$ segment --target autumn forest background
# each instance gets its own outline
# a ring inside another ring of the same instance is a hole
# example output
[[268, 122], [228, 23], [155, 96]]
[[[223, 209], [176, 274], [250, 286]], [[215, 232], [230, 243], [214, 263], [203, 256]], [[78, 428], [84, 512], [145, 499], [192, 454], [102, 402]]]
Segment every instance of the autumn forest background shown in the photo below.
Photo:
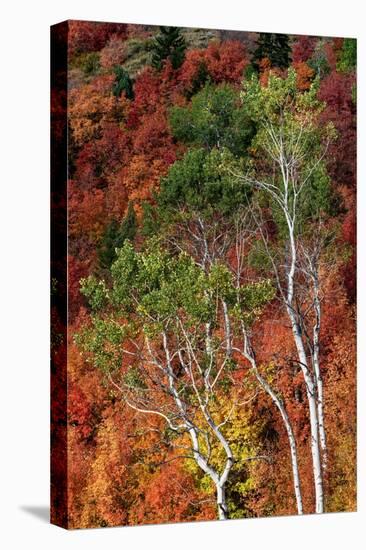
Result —
[[[68, 330], [64, 333], [57, 305], [52, 309], [52, 351], [54, 372], [68, 364], [61, 383], [67, 388], [67, 425], [62, 411], [59, 385], [53, 385], [53, 459], [52, 520], [76, 528], [356, 510], [356, 328], [355, 324], [356, 130], [356, 41], [351, 39], [71, 21], [67, 23], [68, 89], [53, 94], [52, 109], [56, 119], [67, 99], [67, 201], [60, 205], [67, 210], [67, 289], [56, 276], [51, 283], [56, 302], [68, 296]], [[67, 441], [58, 436], [67, 428]]]

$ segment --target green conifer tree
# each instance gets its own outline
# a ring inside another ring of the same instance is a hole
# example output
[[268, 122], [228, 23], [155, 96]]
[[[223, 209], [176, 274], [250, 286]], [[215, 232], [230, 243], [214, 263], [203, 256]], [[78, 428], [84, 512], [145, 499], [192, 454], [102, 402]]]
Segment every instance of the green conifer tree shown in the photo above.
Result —
[[106, 227], [98, 253], [99, 263], [100, 267], [104, 269], [109, 269], [116, 258], [116, 249], [121, 248], [126, 240], [133, 241], [136, 235], [137, 227], [136, 215], [133, 206], [132, 202], [129, 202], [128, 209], [126, 214], [121, 224], [114, 218]]
[[270, 60], [272, 67], [277, 67], [283, 69], [287, 68], [289, 66], [291, 58], [290, 54], [291, 50], [289, 43], [289, 36], [286, 34], [264, 33], [260, 33], [257, 43], [257, 47], [254, 52], [252, 62], [252, 66], [258, 71], [260, 59], [267, 58]]
[[119, 66], [115, 66], [114, 69], [115, 76], [115, 80], [112, 91], [115, 96], [119, 97], [124, 90], [127, 99], [134, 100], [133, 82], [128, 73], [123, 67]]
[[160, 26], [160, 33], [155, 38], [152, 47], [152, 66], [158, 70], [162, 68], [164, 61], [170, 60], [172, 65], [173, 69], [178, 69], [183, 62], [185, 55], [186, 43], [180, 29], [176, 27], [170, 27]]
[[131, 200], [128, 205], [127, 213], [122, 222], [119, 233], [119, 241], [116, 247], [120, 248], [126, 240], [133, 241], [136, 235], [137, 229], [137, 221], [135, 211]]

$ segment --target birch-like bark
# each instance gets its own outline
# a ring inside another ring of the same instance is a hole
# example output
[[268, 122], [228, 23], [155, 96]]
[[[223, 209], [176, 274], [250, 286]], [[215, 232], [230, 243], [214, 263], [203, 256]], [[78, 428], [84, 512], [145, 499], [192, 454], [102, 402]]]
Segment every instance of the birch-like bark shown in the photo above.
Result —
[[[249, 335], [243, 322], [241, 322], [241, 332], [243, 339], [243, 345], [242, 349], [236, 348], [232, 348], [239, 352], [250, 364], [253, 372], [259, 384], [269, 396], [277, 408], [283, 421], [286, 431], [290, 448], [291, 464], [294, 491], [296, 502], [297, 511], [299, 515], [303, 514], [303, 507], [301, 486], [299, 470], [296, 440], [289, 417], [284, 404], [270, 385], [260, 373], [257, 364], [254, 351], [251, 344]], [[237, 289], [239, 289], [242, 269], [242, 257], [244, 253], [243, 241], [245, 240], [245, 228], [238, 226], [237, 227], [236, 247], [237, 255], [237, 266], [236, 279]]]
[[[182, 367], [190, 377], [201, 411], [210, 429], [218, 440], [225, 452], [226, 456], [225, 465], [221, 475], [209, 465], [208, 460], [204, 458], [203, 454], [199, 448], [198, 430], [187, 417], [185, 407], [179, 396], [174, 383], [174, 377], [168, 345], [167, 335], [163, 331], [163, 344], [165, 352], [170, 388], [177, 406], [185, 420], [186, 425], [191, 438], [193, 451], [193, 456], [199, 466], [211, 479], [214, 483], [216, 488], [218, 515], [220, 520], [228, 519], [225, 492], [225, 487], [231, 470], [234, 464], [234, 459], [232, 451], [228, 442], [222, 432], [213, 419], [208, 409], [208, 397], [212, 391], [212, 387], [209, 382], [208, 375], [204, 375], [204, 383], [206, 391], [206, 399], [202, 399], [196, 384], [192, 369], [189, 361], [188, 366], [182, 359], [181, 353], [178, 355], [180, 359]], [[212, 356], [214, 352], [211, 340], [210, 327], [208, 323], [206, 326], [206, 350], [208, 355]], [[189, 341], [187, 332], [183, 331], [189, 345], [187, 354], [191, 354], [198, 367], [198, 362], [192, 346]]]
[[226, 502], [225, 487], [224, 485], [223, 485], [219, 482], [216, 487], [217, 495], [217, 503], [219, 519], [222, 520], [226, 520], [228, 517], [228, 510]]
[[[299, 361], [300, 367], [302, 371], [305, 383], [309, 409], [311, 440], [311, 449], [315, 490], [315, 509], [316, 513], [323, 513], [324, 509], [323, 477], [322, 472], [319, 438], [319, 425], [316, 381], [309, 369], [304, 343], [302, 337], [301, 327], [297, 319], [293, 305], [294, 295], [294, 280], [296, 268], [297, 255], [294, 230], [296, 215], [296, 209], [293, 213], [293, 218], [288, 214], [287, 195], [285, 195], [284, 212], [288, 228], [288, 232], [290, 244], [290, 265], [287, 274], [287, 298], [285, 303], [288, 316], [291, 322], [291, 326]], [[287, 185], [285, 181], [285, 190], [287, 189]]]
[[318, 409], [316, 393], [316, 387], [313, 378], [309, 372], [306, 354], [303, 341], [301, 337], [301, 329], [297, 321], [294, 313], [291, 307], [287, 307], [287, 311], [291, 321], [293, 335], [298, 355], [300, 367], [302, 371], [305, 383], [309, 409], [311, 440], [311, 449], [313, 468], [313, 472], [315, 491], [315, 509], [316, 513], [324, 513], [324, 503], [323, 480], [321, 462], [319, 439], [319, 432]]
[[250, 350], [248, 335], [243, 327], [243, 336], [244, 340], [243, 345], [243, 350], [238, 349], [242, 356], [249, 361], [253, 372], [260, 385], [270, 397], [279, 411], [285, 426], [288, 438], [290, 450], [293, 481], [297, 510], [299, 515], [303, 514], [303, 508], [301, 486], [298, 464], [297, 449], [295, 437], [286, 409], [283, 402], [260, 373], [257, 364], [254, 354]]
[[[297, 316], [302, 314], [296, 311], [294, 306], [295, 278], [297, 271], [297, 254], [295, 236], [295, 228], [297, 217], [297, 204], [299, 196], [315, 167], [319, 164], [320, 160], [315, 158], [313, 166], [301, 182], [296, 179], [294, 168], [298, 161], [297, 154], [297, 148], [287, 151], [284, 143], [282, 125], [276, 130], [270, 122], [265, 122], [264, 126], [267, 134], [267, 141], [265, 148], [270, 157], [279, 167], [283, 188], [268, 182], [244, 177], [248, 183], [259, 189], [266, 191], [276, 203], [282, 212], [287, 228], [289, 251], [288, 263], [285, 267], [286, 284], [281, 283], [278, 269], [266, 245], [266, 249], [273, 266], [279, 291], [289, 318], [295, 345], [306, 388], [309, 412], [311, 439], [311, 449], [315, 496], [315, 513], [323, 513], [324, 507], [323, 476], [320, 447], [320, 440], [324, 446], [323, 458], [326, 458], [325, 433], [323, 414], [323, 388], [320, 374], [319, 353], [320, 303], [318, 320], [319, 324], [314, 333], [317, 340], [311, 344], [313, 349], [311, 358], [314, 371], [310, 370], [302, 334], [301, 323]], [[299, 142], [302, 134], [302, 126], [298, 138]]]
[[322, 462], [323, 474], [327, 468], [327, 450], [326, 435], [324, 422], [323, 383], [320, 366], [319, 356], [320, 348], [319, 341], [321, 318], [321, 307], [319, 295], [319, 284], [317, 275], [315, 273], [313, 278], [314, 292], [315, 323], [313, 329], [313, 362], [316, 379], [317, 393], [317, 404], [318, 412], [319, 432], [322, 455]]
[[[234, 457], [230, 446], [219, 427], [214, 421], [208, 409], [207, 405], [208, 397], [212, 391], [212, 387], [210, 384], [209, 379], [210, 368], [208, 368], [204, 377], [204, 381], [206, 392], [206, 399], [204, 402], [197, 392], [197, 396], [200, 407], [207, 423], [218, 440], [225, 452], [226, 456], [226, 463], [221, 475], [216, 483], [218, 514], [220, 520], [227, 519], [227, 508], [225, 494], [225, 487], [231, 470], [234, 464]], [[213, 366], [213, 348], [210, 330], [206, 331], [206, 351], [210, 359], [209, 364]], [[191, 353], [195, 356], [193, 349], [190, 345]], [[231, 347], [231, 340], [230, 342], [230, 349]]]
[[255, 373], [256, 378], [271, 398], [278, 409], [284, 423], [288, 438], [290, 450], [293, 481], [297, 510], [299, 515], [303, 514], [303, 508], [301, 486], [298, 465], [297, 448], [294, 434], [287, 412], [283, 403], [267, 383], [259, 374], [257, 369]]

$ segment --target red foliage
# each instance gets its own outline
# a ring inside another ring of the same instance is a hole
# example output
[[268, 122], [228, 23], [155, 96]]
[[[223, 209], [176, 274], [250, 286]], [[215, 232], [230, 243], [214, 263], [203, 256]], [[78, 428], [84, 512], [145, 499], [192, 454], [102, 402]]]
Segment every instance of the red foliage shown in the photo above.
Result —
[[[90, 322], [89, 312], [84, 309], [79, 289], [79, 279], [93, 272], [98, 242], [110, 217], [122, 218], [131, 199], [139, 218], [141, 201], [149, 199], [170, 166], [184, 149], [172, 139], [166, 114], [171, 105], [186, 104], [197, 80], [201, 86], [206, 78], [215, 83], [226, 82], [239, 85], [248, 62], [243, 44], [235, 40], [211, 43], [207, 48], [187, 50], [185, 61], [177, 72], [167, 62], [159, 73], [147, 66], [137, 75], [134, 85], [135, 100], [114, 97], [112, 93], [113, 74], [103, 74], [78, 83], [69, 96], [69, 120], [72, 138], [72, 179], [69, 184], [69, 250], [68, 267], [70, 339], [68, 353], [68, 410], [69, 432], [68, 476], [71, 525], [77, 527], [191, 520], [216, 518], [215, 503], [199, 503], [208, 496], [198, 490], [195, 479], [180, 460], [154, 466], [174, 457], [171, 452], [158, 446], [159, 421], [151, 420], [151, 432], [143, 432], [137, 416], [128, 409], [123, 409], [119, 400], [102, 382], [102, 375], [87, 362], [73, 342], [73, 334]], [[354, 472], [348, 462], [354, 455], [355, 380], [354, 367], [355, 357], [352, 297], [354, 293], [355, 254], [345, 265], [340, 264], [328, 273], [322, 273], [323, 304], [321, 344], [321, 359], [326, 388], [326, 426], [329, 437], [329, 465], [333, 477], [328, 481], [329, 509], [351, 508], [354, 500]], [[297, 365], [292, 335], [286, 316], [273, 303], [253, 328], [259, 366], [283, 396], [297, 439], [305, 512], [312, 512], [314, 499], [306, 392], [302, 375]], [[346, 212], [342, 219], [341, 244], [348, 243], [353, 250], [355, 244], [355, 189], [356, 113], [352, 97], [353, 75], [337, 73], [334, 68], [341, 42], [329, 41], [325, 48], [332, 72], [322, 80], [319, 95], [326, 104], [322, 121], [334, 123], [339, 136], [329, 153], [331, 178], [342, 195]], [[275, 460], [270, 465], [259, 461], [251, 472], [255, 490], [247, 496], [249, 509], [256, 515], [295, 513], [288, 442], [280, 415], [266, 394], [261, 392], [253, 404], [254, 414], [266, 420], [263, 436], [264, 451]], [[152, 32], [142, 26], [70, 22], [71, 55], [101, 50], [101, 64], [106, 73], [124, 58], [126, 36], [146, 37]], [[314, 37], [298, 37], [293, 45], [293, 64], [297, 71], [299, 90], [307, 90], [314, 73], [307, 63], [318, 39]], [[54, 431], [59, 440], [66, 414], [61, 406], [53, 409]], [[260, 62], [260, 81], [265, 86], [271, 67], [267, 58]], [[56, 367], [66, 362], [66, 346], [63, 342], [58, 349], [54, 363]], [[65, 398], [54, 389], [54, 403]], [[341, 485], [350, 491], [348, 496], [339, 493]], [[59, 108], [57, 97], [52, 108], [57, 115]], [[238, 376], [247, 376], [249, 371], [238, 371]]]
[[130, 153], [131, 145], [131, 141], [129, 133], [119, 125], [113, 122], [101, 123], [100, 129], [101, 133], [100, 139], [86, 142], [79, 152], [75, 164], [75, 171], [74, 178], [78, 185], [78, 189], [83, 190], [90, 190], [96, 187], [105, 187], [109, 174], [112, 173], [125, 162], [126, 162]]
[[198, 77], [201, 70], [207, 71], [207, 63], [206, 65], [204, 50], [191, 49], [193, 50], [187, 50], [185, 59], [180, 69], [179, 74], [179, 81], [183, 90], [189, 92], [191, 89], [194, 82]]
[[127, 25], [115, 23], [105, 23], [85, 21], [77, 21], [71, 20], [69, 23], [69, 50], [71, 55], [100, 50], [106, 43], [109, 38], [114, 35], [125, 38], [127, 34]]
[[355, 83], [355, 77], [351, 74], [339, 73], [333, 70], [321, 83], [319, 94], [321, 100], [326, 102], [326, 106], [322, 116], [323, 123], [332, 122], [337, 130], [338, 134], [338, 138], [335, 143], [331, 146], [329, 157], [331, 160], [329, 167], [334, 180], [337, 184], [355, 187], [356, 181], [356, 107], [353, 101], [352, 94]]
[[127, 52], [126, 48], [125, 41], [119, 37], [114, 35], [110, 39], [106, 45], [101, 51], [100, 56], [100, 64], [103, 69], [110, 70], [116, 65], [121, 65], [125, 61]]
[[175, 148], [167, 121], [167, 117], [165, 109], [158, 109], [155, 113], [141, 117], [139, 127], [134, 134], [132, 149], [139, 154], [144, 154], [152, 159], [163, 159], [168, 165], [176, 160], [175, 152]]
[[131, 107], [127, 121], [127, 126], [130, 128], [135, 128], [139, 121], [139, 117], [145, 114], [150, 114], [156, 110], [157, 106], [161, 104], [163, 98], [161, 97], [160, 88], [161, 81], [158, 73], [154, 71], [151, 67], [147, 67], [137, 76], [134, 87], [135, 98], [132, 107]]
[[69, 255], [68, 258], [68, 290], [69, 322], [72, 323], [78, 314], [83, 303], [83, 299], [80, 290], [80, 279], [88, 276], [90, 269], [90, 260], [82, 261], [73, 256]]
[[210, 43], [206, 50], [205, 55], [208, 71], [214, 82], [218, 83], [223, 82], [240, 83], [243, 77], [244, 70], [248, 63], [245, 50], [243, 44], [238, 41], [227, 41], [220, 43], [214, 42]]
[[[148, 486], [145, 491], [143, 501], [140, 502], [136, 515], [136, 523], [161, 523], [181, 521], [190, 521], [197, 518], [197, 514], [200, 510], [199, 502], [200, 498], [192, 477], [189, 473], [184, 471], [178, 460], [164, 465], [157, 469], [155, 473], [150, 479]], [[215, 519], [216, 515], [216, 511], [214, 505], [210, 507], [206, 505], [205, 517], [201, 515], [201, 519]]]
[[180, 69], [178, 79], [181, 87], [184, 92], [190, 92], [195, 81], [199, 78], [200, 72], [206, 72], [209, 77], [216, 83], [225, 82], [236, 84], [240, 83], [243, 77], [244, 68], [248, 65], [248, 61], [244, 47], [242, 43], [238, 41], [226, 41], [221, 43], [213, 42], [204, 50], [191, 50], [187, 52], [185, 60]]
[[298, 36], [292, 47], [292, 59], [294, 63], [307, 62], [311, 57], [314, 51], [315, 46], [319, 38], [312, 36]]
[[93, 189], [88, 192], [80, 191], [76, 188], [76, 182], [70, 180], [69, 185], [69, 199], [68, 203], [69, 217], [69, 230], [71, 238], [82, 239], [86, 237], [95, 242], [100, 236], [103, 230], [105, 218], [104, 192], [100, 189]]
[[71, 425], [76, 427], [80, 437], [85, 439], [89, 437], [92, 431], [92, 411], [90, 402], [84, 393], [77, 384], [70, 384], [68, 390], [68, 420]]

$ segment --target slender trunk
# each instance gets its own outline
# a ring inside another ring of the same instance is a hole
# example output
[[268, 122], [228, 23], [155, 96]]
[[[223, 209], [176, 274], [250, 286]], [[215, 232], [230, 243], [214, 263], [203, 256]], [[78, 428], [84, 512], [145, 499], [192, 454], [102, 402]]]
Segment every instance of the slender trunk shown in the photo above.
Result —
[[225, 490], [225, 486], [218, 483], [216, 486], [218, 514], [219, 520], [224, 520], [228, 519], [228, 511], [226, 501]]
[[290, 219], [287, 209], [287, 200], [284, 212], [285, 216], [287, 222], [291, 255], [290, 265], [287, 274], [287, 299], [285, 303], [287, 313], [290, 320], [299, 361], [305, 382], [309, 408], [311, 439], [311, 449], [313, 468], [313, 472], [315, 491], [315, 513], [323, 513], [324, 509], [323, 476], [322, 477], [321, 457], [319, 439], [319, 422], [318, 415], [316, 378], [314, 379], [309, 369], [304, 344], [302, 337], [301, 328], [297, 320], [295, 312], [293, 308], [294, 288], [294, 281], [296, 268], [297, 254], [294, 232], [295, 220], [295, 211], [294, 218]]
[[294, 434], [286, 412], [284, 410], [285, 416], [281, 413], [285, 425], [288, 436], [290, 448], [293, 477], [294, 490], [295, 494], [297, 509], [299, 515], [303, 514], [303, 509], [301, 489], [300, 479], [298, 467], [298, 462], [296, 444]]
[[319, 357], [320, 351], [320, 345], [319, 341], [321, 318], [321, 306], [319, 296], [319, 287], [317, 274], [313, 275], [314, 293], [315, 323], [313, 329], [313, 361], [317, 390], [317, 407], [319, 427], [320, 444], [322, 453], [322, 464], [323, 474], [326, 470], [327, 466], [327, 452], [326, 435], [324, 421], [323, 402], [323, 382], [321, 374]]
[[212, 356], [212, 352], [211, 337], [211, 323], [209, 322], [205, 324], [206, 338], [206, 342], [205, 340], [206, 346], [206, 351], [208, 356], [210, 357]]
[[303, 512], [301, 491], [301, 487], [297, 454], [295, 435], [292, 428], [287, 412], [284, 405], [267, 383], [261, 379], [262, 377], [256, 373], [256, 376], [260, 383], [272, 399], [279, 411], [286, 429], [288, 439], [290, 448], [291, 460], [292, 476], [294, 485], [294, 489], [296, 501], [297, 512], [300, 516]]
[[317, 387], [317, 394], [318, 400], [317, 404], [318, 414], [319, 429], [320, 443], [322, 454], [322, 462], [323, 474], [327, 468], [327, 450], [326, 435], [324, 421], [323, 398], [323, 384], [321, 376], [320, 373], [316, 373]]
[[228, 519], [228, 511], [226, 502], [225, 487], [227, 479], [234, 461], [228, 459], [223, 473], [220, 478], [218, 473], [210, 466], [207, 461], [201, 453], [199, 449], [199, 443], [196, 430], [192, 425], [188, 425], [190, 437], [192, 441], [193, 455], [198, 465], [211, 479], [214, 482], [216, 490], [216, 498], [219, 520], [224, 520]]
[[319, 362], [318, 353], [314, 349], [313, 360], [315, 375], [317, 394], [317, 405], [318, 423], [320, 444], [322, 455], [322, 468], [324, 474], [327, 468], [327, 452], [326, 435], [324, 422], [323, 397], [323, 383], [320, 370], [320, 366]]
[[[220, 443], [226, 454], [226, 461], [225, 466], [221, 474], [211, 466], [206, 458], [201, 452], [197, 429], [189, 419], [185, 421], [192, 443], [193, 456], [198, 465], [211, 479], [215, 485], [217, 493], [217, 502], [219, 519], [227, 519], [227, 507], [225, 497], [225, 486], [234, 463], [234, 458], [229, 444], [219, 427], [215, 423], [207, 407], [207, 404], [198, 397], [199, 405], [205, 419], [208, 425]], [[211, 326], [208, 322], [206, 325], [206, 350], [208, 355], [212, 357], [213, 352], [211, 338]], [[170, 379], [173, 380], [170, 357], [167, 347], [167, 341], [165, 333], [163, 333], [163, 341], [166, 352], [168, 370]], [[180, 411], [185, 415], [184, 407], [174, 387], [174, 397]], [[207, 391], [211, 390], [205, 374], [204, 381]]]
[[324, 513], [324, 503], [323, 480], [321, 463], [319, 435], [319, 428], [318, 409], [316, 391], [316, 385], [309, 370], [304, 345], [301, 336], [301, 329], [296, 320], [295, 315], [291, 307], [287, 307], [287, 311], [292, 323], [292, 329], [299, 360], [300, 366], [302, 370], [305, 381], [309, 410], [311, 437], [311, 449], [313, 468], [313, 472], [315, 491], [315, 509], [316, 513]]
[[214, 422], [209, 412], [206, 407], [201, 407], [202, 411], [207, 423], [208, 424], [223, 448], [226, 455], [226, 460], [225, 467], [216, 484], [217, 496], [217, 502], [219, 515], [219, 519], [227, 519], [227, 510], [225, 498], [225, 488], [231, 469], [234, 464], [234, 457], [230, 446], [228, 442], [218, 426]]
[[291, 462], [295, 497], [296, 499], [297, 511], [299, 515], [303, 514], [303, 508], [301, 486], [298, 465], [296, 442], [292, 427], [285, 407], [282, 401], [273, 390], [266, 380], [259, 373], [255, 359], [251, 354], [246, 353], [245, 356], [250, 362], [254, 373], [259, 383], [270, 397], [279, 411], [283, 420], [288, 437], [291, 457]]
[[303, 508], [301, 486], [298, 465], [298, 461], [296, 443], [294, 433], [286, 410], [283, 403], [266, 383], [263, 386], [272, 399], [279, 411], [283, 420], [287, 434], [289, 442], [293, 480], [294, 491], [296, 500], [297, 510], [299, 515], [303, 514]]
[[226, 303], [223, 299], [222, 303], [223, 307], [224, 321], [225, 332], [226, 348], [227, 355], [229, 358], [232, 354], [232, 349], [231, 340], [232, 342], [231, 333], [231, 325], [229, 316], [228, 312], [228, 308]]

